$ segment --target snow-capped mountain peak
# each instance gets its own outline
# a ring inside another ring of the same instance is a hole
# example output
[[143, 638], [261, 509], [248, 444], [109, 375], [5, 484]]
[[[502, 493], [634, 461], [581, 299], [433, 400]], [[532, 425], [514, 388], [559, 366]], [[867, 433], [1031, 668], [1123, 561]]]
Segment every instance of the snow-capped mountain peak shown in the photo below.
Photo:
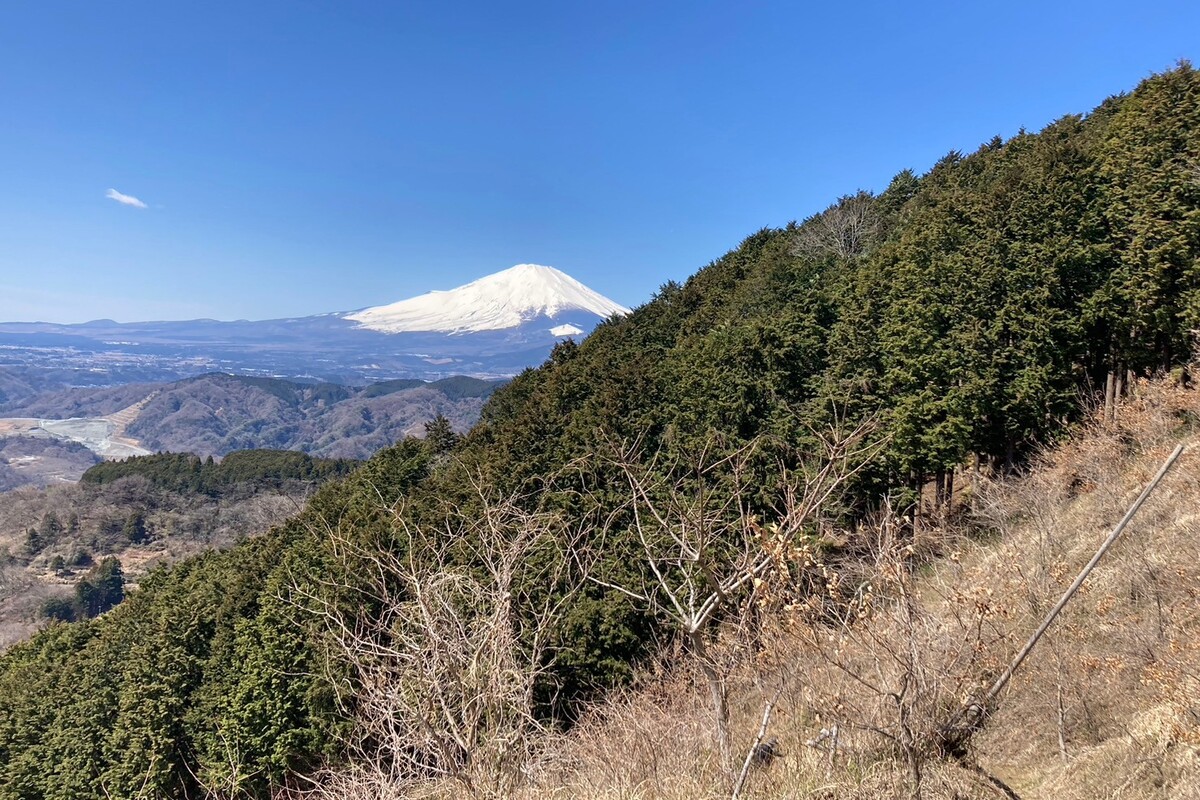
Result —
[[[554, 336], [573, 335], [584, 331], [577, 323], [584, 322], [589, 330], [596, 321], [617, 314], [628, 314], [628, 310], [555, 268], [532, 264], [520, 264], [448, 291], [436, 291], [387, 305], [373, 307], [346, 315], [345, 319], [359, 323], [359, 327], [387, 333], [422, 332], [459, 333], [513, 329], [542, 318], [558, 323], [549, 329]], [[576, 319], [577, 315], [592, 319]]]

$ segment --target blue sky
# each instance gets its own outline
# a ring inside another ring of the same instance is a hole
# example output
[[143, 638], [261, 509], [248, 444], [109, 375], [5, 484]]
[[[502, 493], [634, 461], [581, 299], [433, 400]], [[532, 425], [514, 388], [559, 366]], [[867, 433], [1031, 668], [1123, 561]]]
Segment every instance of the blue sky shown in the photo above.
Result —
[[[556, 266], [626, 306], [642, 303], [666, 280], [682, 280], [759, 228], [805, 218], [848, 191], [880, 189], [905, 166], [922, 172], [943, 154], [1081, 112], [1184, 58], [1200, 60], [1200, 2], [819, 3], [749, 2], [472, 3], [314, 2], [108, 2], [8, 2], [0, 11], [0, 320], [267, 318], [354, 309], [457, 285], [523, 261]], [[144, 202], [145, 209], [106, 196], [110, 189]]]

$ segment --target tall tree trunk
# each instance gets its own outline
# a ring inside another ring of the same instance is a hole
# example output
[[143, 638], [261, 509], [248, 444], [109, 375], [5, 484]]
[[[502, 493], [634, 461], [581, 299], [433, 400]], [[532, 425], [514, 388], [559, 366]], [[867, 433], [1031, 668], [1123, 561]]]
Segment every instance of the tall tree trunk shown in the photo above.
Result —
[[1116, 380], [1114, 370], [1110, 369], [1107, 373], [1106, 378], [1104, 401], [1104, 419], [1105, 423], [1113, 422], [1115, 415], [1115, 392]]
[[689, 638], [699, 661], [702, 673], [708, 685], [715, 721], [715, 732], [721, 760], [721, 767], [727, 776], [732, 777], [732, 752], [728, 729], [728, 707], [724, 684], [711, 659], [701, 631], [694, 630], [689, 633]]
[[972, 471], [969, 477], [970, 499], [972, 510], [974, 509], [979, 490], [981, 473], [981, 454], [976, 453]]
[[916, 498], [916, 503], [914, 513], [914, 520], [922, 514], [923, 490], [921, 483], [920, 477], [916, 470], [912, 469], [909, 473], [908, 480], [908, 486], [910, 491]]

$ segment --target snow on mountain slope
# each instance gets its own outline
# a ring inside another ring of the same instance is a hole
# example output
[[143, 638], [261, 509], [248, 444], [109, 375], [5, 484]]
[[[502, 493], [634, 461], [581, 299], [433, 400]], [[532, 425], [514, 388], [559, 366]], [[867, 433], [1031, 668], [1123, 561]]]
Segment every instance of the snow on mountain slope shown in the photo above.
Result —
[[[629, 310], [608, 299], [557, 269], [533, 264], [521, 264], [448, 291], [435, 291], [388, 305], [373, 307], [347, 315], [345, 319], [359, 323], [360, 327], [385, 333], [424, 332], [460, 333], [511, 329], [540, 318], [556, 319], [572, 312], [586, 312], [602, 319], [615, 314], [628, 314]], [[555, 336], [584, 333], [577, 325], [561, 324], [550, 329]]]

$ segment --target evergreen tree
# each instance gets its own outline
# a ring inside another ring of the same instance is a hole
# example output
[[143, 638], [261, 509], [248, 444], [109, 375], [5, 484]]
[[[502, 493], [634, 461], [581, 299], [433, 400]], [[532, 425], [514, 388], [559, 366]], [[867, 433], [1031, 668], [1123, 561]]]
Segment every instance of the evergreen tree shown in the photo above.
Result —
[[131, 544], [141, 544], [149, 539], [145, 521], [145, 513], [141, 510], [134, 510], [127, 518], [123, 527], [122, 534]]
[[1098, 171], [1103, 197], [1103, 216], [1108, 228], [1115, 265], [1111, 275], [1092, 301], [1092, 315], [1111, 333], [1111, 367], [1118, 369], [1163, 369], [1190, 354], [1189, 331], [1200, 322], [1200, 267], [1196, 267], [1200, 246], [1200, 110], [1200, 73], [1185, 62], [1174, 70], [1145, 82], [1122, 102], [1109, 123], [1098, 153]]
[[63, 530], [62, 524], [54, 513], [51, 512], [44, 515], [39, 526], [39, 535], [43, 547], [55, 542], [61, 534]]
[[106, 557], [76, 584], [76, 602], [80, 616], [90, 618], [98, 616], [113, 608], [124, 599], [124, 577], [120, 562], [116, 557]]
[[30, 528], [26, 530], [25, 543], [25, 549], [30, 556], [38, 555], [48, 544], [41, 533], [36, 528]]
[[458, 434], [454, 431], [450, 422], [445, 416], [439, 413], [435, 418], [425, 423], [425, 443], [432, 455], [441, 455], [447, 453], [455, 447], [459, 440]]

